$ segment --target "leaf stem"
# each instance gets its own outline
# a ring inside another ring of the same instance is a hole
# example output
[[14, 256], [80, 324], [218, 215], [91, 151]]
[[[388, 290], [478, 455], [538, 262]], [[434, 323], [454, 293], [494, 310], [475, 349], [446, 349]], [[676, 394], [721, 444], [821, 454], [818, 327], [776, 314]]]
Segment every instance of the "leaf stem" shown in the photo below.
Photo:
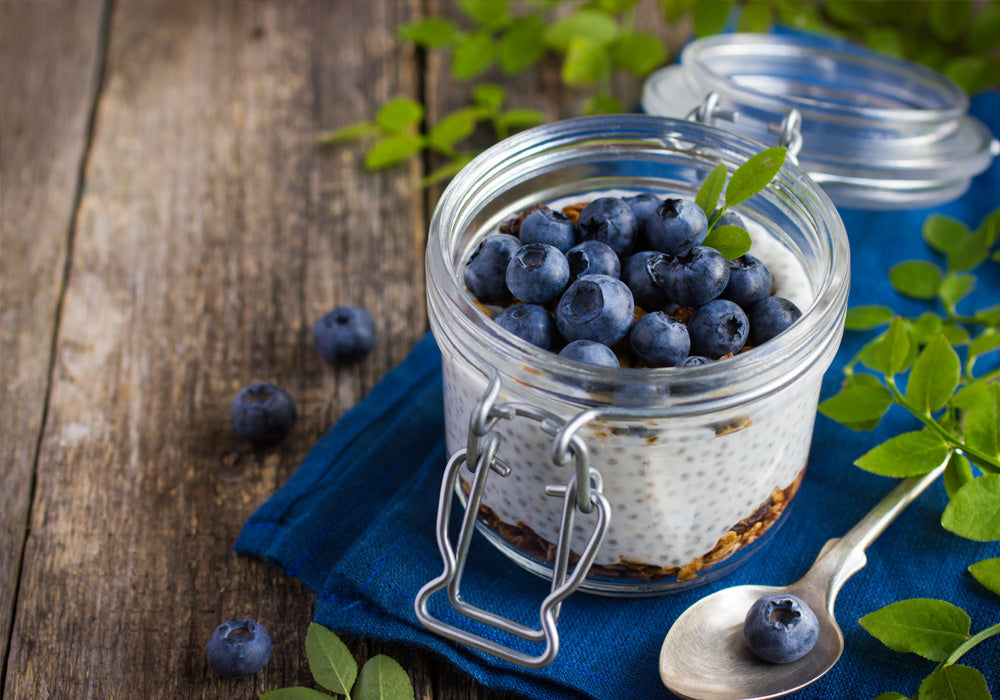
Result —
[[952, 652], [942, 664], [944, 666], [951, 665], [955, 663], [967, 652], [981, 642], [990, 637], [1000, 634], [1000, 623], [984, 629], [961, 644]]
[[893, 377], [886, 376], [885, 381], [892, 394], [895, 401], [942, 438], [950, 445], [956, 448], [969, 457], [975, 459], [980, 466], [984, 466], [994, 473], [1000, 473], [1000, 462], [968, 445], [942, 426], [928, 414], [919, 410], [901, 393], [896, 385]]

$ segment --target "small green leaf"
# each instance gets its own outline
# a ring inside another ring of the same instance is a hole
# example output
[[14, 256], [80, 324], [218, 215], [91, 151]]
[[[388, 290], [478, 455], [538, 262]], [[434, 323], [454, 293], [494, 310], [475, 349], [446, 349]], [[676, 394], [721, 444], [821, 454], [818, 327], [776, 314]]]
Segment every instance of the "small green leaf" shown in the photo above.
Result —
[[934, 299], [937, 295], [942, 279], [942, 272], [937, 266], [930, 262], [918, 260], [900, 262], [889, 269], [889, 279], [891, 284], [900, 294], [920, 299]]
[[977, 562], [968, 567], [969, 571], [978, 582], [994, 593], [1000, 595], [1000, 558], [992, 558]]
[[897, 317], [891, 322], [888, 330], [876, 345], [875, 352], [876, 369], [890, 377], [904, 370], [908, 365], [912, 347], [905, 324], [901, 318]]
[[506, 99], [506, 92], [504, 87], [491, 83], [480, 83], [473, 89], [473, 101], [490, 115], [498, 114], [502, 106]]
[[903, 38], [899, 29], [892, 27], [873, 27], [863, 30], [863, 40], [866, 46], [876, 51], [896, 57], [902, 57], [905, 52], [903, 44]]
[[966, 444], [996, 461], [1000, 461], [1000, 384], [991, 384], [980, 393], [977, 402], [966, 409], [963, 422], [965, 439]]
[[[982, 220], [975, 234], [977, 237], [988, 250], [1000, 237], [1000, 208], [994, 210]], [[996, 7], [996, 13], [1000, 21], [1000, 3]]]
[[948, 602], [934, 599], [910, 599], [893, 603], [863, 617], [858, 621], [861, 626], [885, 645], [897, 652], [914, 653], [933, 661], [944, 661], [954, 649], [969, 638], [971, 620], [964, 610]]
[[702, 245], [714, 248], [720, 252], [728, 261], [740, 257], [750, 250], [752, 243], [750, 235], [746, 230], [739, 226], [727, 225], [714, 227], [705, 238]]
[[819, 413], [841, 423], [853, 423], [880, 420], [892, 404], [892, 396], [888, 389], [880, 384], [855, 384], [847, 387], [838, 394], [822, 402], [819, 406]]
[[505, 128], [510, 129], [520, 129], [537, 125], [545, 122], [545, 114], [539, 110], [529, 109], [512, 109], [502, 113], [497, 117], [497, 121]]
[[611, 47], [611, 57], [614, 64], [640, 77], [645, 76], [665, 63], [667, 56], [666, 50], [661, 40], [656, 35], [646, 32], [637, 32], [630, 34], [624, 35], [615, 40]]
[[[775, 147], [763, 151], [751, 157], [738, 168], [732, 175], [725, 192], [725, 203], [727, 207], [732, 207], [748, 199], [765, 188], [777, 174], [784, 163], [786, 156], [786, 149], [782, 147]], [[706, 5], [714, 3], [701, 3]]]
[[424, 176], [421, 181], [421, 186], [426, 187], [437, 183], [452, 177], [462, 170], [473, 158], [474, 154], [460, 154], [442, 166]]
[[979, 379], [960, 388], [955, 394], [951, 403], [955, 408], [964, 409], [968, 409], [986, 400], [991, 384], [984, 379]]
[[727, 170], [725, 164], [719, 164], [705, 177], [695, 197], [695, 201], [700, 207], [709, 219], [715, 211], [720, 197], [725, 186], [727, 175]]
[[454, 42], [458, 35], [458, 29], [452, 21], [441, 17], [430, 17], [403, 25], [399, 28], [399, 36], [413, 42], [418, 45], [427, 48], [438, 48], [446, 46]]
[[589, 38], [581, 36], [577, 36], [572, 39], [568, 47], [562, 67], [561, 75], [563, 82], [571, 86], [580, 87], [594, 84], [609, 72], [610, 66], [608, 55], [603, 46]]
[[735, 0], [717, 0], [707, 1], [703, 0], [695, 4], [693, 17], [695, 36], [702, 37], [718, 33], [724, 28]]
[[517, 19], [510, 25], [500, 40], [499, 55], [499, 64], [504, 73], [510, 75], [519, 73], [530, 68], [539, 62], [545, 53], [545, 45], [544, 40], [545, 24], [539, 16], [529, 15]]
[[509, 15], [508, 0], [457, 0], [458, 6], [469, 19], [485, 28], [493, 28], [504, 25]]
[[402, 134], [394, 136], [388, 136], [376, 142], [368, 152], [365, 159], [365, 167], [372, 170], [384, 168], [404, 161], [420, 151], [424, 144], [424, 139], [418, 134]]
[[876, 305], [870, 305], [866, 306], [858, 306], [849, 308], [846, 315], [845, 326], [846, 330], [852, 330], [856, 331], [867, 330], [890, 323], [893, 317], [893, 312], [889, 307]]
[[595, 94], [588, 98], [584, 103], [582, 107], [582, 111], [584, 115], [616, 114], [623, 112], [623, 107], [620, 101], [616, 98], [610, 95], [600, 94]]
[[328, 146], [375, 135], [380, 132], [377, 126], [368, 122], [360, 122], [348, 125], [321, 135], [317, 140], [317, 144], [321, 146]]
[[906, 386], [906, 398], [910, 400], [918, 410], [927, 413], [932, 413], [943, 407], [952, 396], [959, 383], [961, 369], [959, 356], [942, 335], [937, 335], [927, 344], [914, 363]]
[[1000, 305], [996, 305], [994, 306], [978, 310], [974, 314], [975, 322], [996, 328], [996, 327], [1000, 326]]
[[960, 247], [962, 239], [968, 236], [970, 232], [967, 226], [957, 219], [939, 214], [931, 214], [924, 222], [922, 229], [922, 236], [924, 240], [931, 248], [945, 254]]
[[414, 700], [414, 692], [409, 678], [405, 670], [393, 659], [384, 655], [376, 655], [368, 660], [361, 669], [355, 690], [355, 700]]
[[942, 527], [964, 538], [982, 542], [1000, 540], [1000, 510], [997, 506], [1000, 501], [1000, 474], [988, 474], [976, 478], [961, 488], [950, 501], [942, 516]]
[[333, 696], [308, 687], [297, 687], [288, 687], [265, 692], [259, 695], [259, 700], [333, 700]]
[[472, 108], [458, 110], [447, 115], [435, 124], [430, 130], [427, 137], [428, 146], [450, 154], [455, 144], [468, 138], [474, 131], [481, 115], [480, 109]]
[[396, 98], [385, 103], [376, 113], [376, 122], [383, 131], [390, 133], [399, 133], [411, 129], [419, 124], [424, 114], [424, 108], [420, 103], [408, 98]]
[[941, 666], [924, 679], [919, 689], [918, 700], [991, 700], [992, 696], [987, 686], [986, 680], [980, 672], [974, 668], [958, 664]]
[[606, 13], [596, 10], [581, 9], [555, 21], [548, 29], [545, 34], [546, 43], [564, 53], [569, 52], [572, 42], [576, 39], [584, 39], [597, 46], [604, 47], [610, 45], [617, 35], [618, 27], [614, 19]]
[[946, 308], [953, 309], [959, 301], [972, 291], [976, 280], [975, 275], [949, 272], [945, 277], [940, 286], [938, 292], [939, 297]]
[[888, 477], [906, 477], [926, 474], [941, 464], [949, 455], [949, 446], [938, 434], [928, 431], [913, 431], [898, 435], [876, 446], [855, 461], [855, 465], [867, 471]]
[[938, 37], [947, 42], [957, 38], [966, 31], [971, 13], [971, 4], [966, 0], [931, 0], [928, 6], [928, 14], [931, 28]]
[[458, 80], [469, 80], [483, 73], [492, 63], [494, 59], [494, 45], [490, 34], [483, 32], [477, 32], [467, 35], [459, 40], [452, 53], [452, 75]]
[[929, 341], [932, 337], [944, 332], [944, 320], [934, 312], [928, 311], [922, 314], [917, 318], [912, 320], [908, 320], [907, 327], [910, 334], [911, 340], [919, 344], [924, 344]]
[[969, 357], [976, 357], [996, 349], [1000, 348], [1000, 333], [996, 332], [986, 332], [972, 340], [969, 345], [968, 351]]
[[951, 498], [966, 484], [971, 481], [974, 477], [970, 463], [962, 455], [957, 452], [953, 452], [949, 460], [943, 475], [943, 481], [949, 498]]
[[316, 623], [310, 623], [306, 637], [306, 649], [310, 670], [316, 682], [328, 690], [345, 696], [350, 700], [350, 693], [358, 673], [357, 664], [350, 651], [337, 635], [323, 626]]
[[769, 31], [771, 27], [771, 9], [768, 3], [761, 0], [751, 0], [743, 5], [737, 24], [737, 31], [749, 33], [765, 33]]

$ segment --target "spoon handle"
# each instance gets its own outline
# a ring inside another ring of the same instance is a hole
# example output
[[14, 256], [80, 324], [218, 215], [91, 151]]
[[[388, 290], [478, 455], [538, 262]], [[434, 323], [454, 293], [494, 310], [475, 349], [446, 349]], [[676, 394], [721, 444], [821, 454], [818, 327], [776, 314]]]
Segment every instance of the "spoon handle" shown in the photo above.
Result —
[[865, 550], [912, 501], [940, 476], [951, 456], [950, 451], [948, 457], [938, 467], [922, 476], [904, 479], [863, 518], [842, 537], [829, 540], [824, 546], [814, 564], [797, 585], [803, 588], [812, 588], [825, 598], [827, 608], [832, 615], [837, 593], [846, 581], [866, 564]]

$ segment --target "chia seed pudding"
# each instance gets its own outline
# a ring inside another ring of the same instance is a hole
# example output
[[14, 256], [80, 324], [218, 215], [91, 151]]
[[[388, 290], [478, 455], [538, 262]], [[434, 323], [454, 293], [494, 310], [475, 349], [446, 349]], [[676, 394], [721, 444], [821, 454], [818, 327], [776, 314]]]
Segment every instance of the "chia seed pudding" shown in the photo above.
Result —
[[[524, 342], [489, 319], [493, 309], [476, 302], [461, 282], [463, 268], [480, 240], [514, 215], [541, 201], [556, 209], [610, 193], [650, 191], [658, 195], [692, 199], [703, 177], [720, 161], [733, 170], [761, 147], [702, 125], [638, 116], [585, 118], [528, 130], [486, 152], [451, 182], [435, 212], [428, 249], [428, 297], [432, 329], [442, 351], [447, 449], [451, 455], [469, 446], [470, 422], [492, 379], [500, 383], [496, 403], [527, 405], [567, 422], [587, 411], [597, 411], [577, 429], [612, 512], [602, 544], [580, 589], [611, 595], [651, 595], [710, 581], [745, 560], [781, 522], [804, 474], [822, 378], [839, 345], [846, 305], [849, 270], [846, 234], [831, 202], [808, 177], [787, 163], [770, 187], [739, 208], [753, 239], [752, 253], [771, 270], [775, 294], [791, 300], [804, 312], [802, 318], [778, 337], [742, 353], [701, 366], [680, 368], [602, 367], [572, 361]], [[478, 529], [516, 563], [540, 575], [551, 576], [564, 499], [546, 494], [546, 486], [567, 484], [574, 475], [573, 461], [561, 467], [552, 462], [554, 425], [519, 416], [504, 416], [491, 425], [501, 438], [496, 457], [510, 469], [506, 476], [492, 472], [486, 480], [478, 512]], [[577, 511], [571, 539], [571, 567], [592, 534], [597, 517]], [[473, 473], [468, 463], [460, 468], [455, 490], [465, 503]]]

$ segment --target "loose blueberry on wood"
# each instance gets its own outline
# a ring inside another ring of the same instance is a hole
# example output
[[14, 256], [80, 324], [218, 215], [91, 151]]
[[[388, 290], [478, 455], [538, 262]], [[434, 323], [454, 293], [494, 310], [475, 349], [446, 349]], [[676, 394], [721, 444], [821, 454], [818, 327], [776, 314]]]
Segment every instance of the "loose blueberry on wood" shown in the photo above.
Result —
[[210, 667], [221, 676], [232, 678], [253, 674], [263, 668], [270, 660], [272, 649], [272, 641], [266, 629], [256, 621], [242, 618], [234, 618], [218, 626], [213, 632], [206, 646], [206, 659]]
[[367, 355], [374, 347], [376, 336], [374, 320], [367, 311], [354, 307], [343, 306], [334, 308], [317, 321], [313, 328], [313, 336], [314, 344], [321, 356], [331, 363], [356, 361]]
[[770, 594], [761, 597], [752, 605], [746, 616], [744, 624], [744, 636], [751, 651], [761, 659], [775, 663], [789, 663], [802, 657], [812, 649], [818, 638], [819, 624], [815, 614], [807, 604], [796, 596], [789, 594]]
[[508, 265], [505, 278], [508, 287], [513, 295], [520, 301], [536, 304], [544, 304], [557, 298], [566, 288], [569, 281], [570, 269], [565, 255], [556, 247], [542, 243], [530, 243], [519, 248]]
[[506, 285], [506, 271], [511, 259], [522, 244], [520, 240], [512, 235], [498, 233], [486, 236], [469, 259], [464, 274], [465, 285], [475, 297], [484, 303], [503, 303], [511, 301], [512, 296]]
[[565, 253], [576, 244], [576, 229], [571, 219], [561, 212], [545, 208], [534, 211], [521, 222], [518, 236], [523, 244], [534, 243], [542, 243], [554, 246]]
[[240, 437], [257, 445], [273, 444], [285, 438], [294, 425], [297, 415], [294, 402], [290, 395], [282, 389], [270, 383], [264, 382], [256, 382], [241, 389], [231, 402], [230, 411], [231, 423], [235, 431]]
[[501, 311], [494, 319], [500, 326], [530, 343], [545, 350], [550, 350], [555, 346], [557, 339], [557, 331], [551, 314], [543, 307], [533, 304], [517, 304]]

